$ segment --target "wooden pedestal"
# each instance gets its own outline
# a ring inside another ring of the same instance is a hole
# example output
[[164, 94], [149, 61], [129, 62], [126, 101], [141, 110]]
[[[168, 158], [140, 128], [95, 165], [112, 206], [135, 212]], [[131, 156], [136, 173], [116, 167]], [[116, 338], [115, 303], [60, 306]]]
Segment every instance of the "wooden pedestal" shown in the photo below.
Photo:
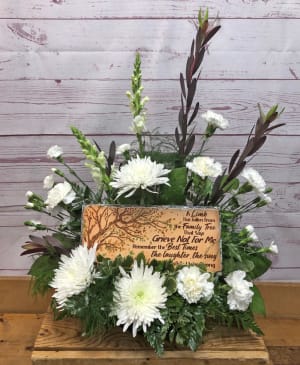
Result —
[[142, 337], [132, 338], [131, 333], [122, 333], [120, 329], [115, 329], [107, 334], [102, 338], [84, 338], [80, 336], [79, 323], [74, 320], [53, 321], [52, 314], [47, 313], [37, 336], [32, 355], [32, 364], [38, 365], [108, 365], [207, 365], [270, 365], [269, 356], [262, 338], [255, 335], [234, 329], [220, 328], [207, 335], [204, 344], [195, 352], [184, 349], [167, 349], [163, 357], [158, 357], [151, 348], [147, 345]]

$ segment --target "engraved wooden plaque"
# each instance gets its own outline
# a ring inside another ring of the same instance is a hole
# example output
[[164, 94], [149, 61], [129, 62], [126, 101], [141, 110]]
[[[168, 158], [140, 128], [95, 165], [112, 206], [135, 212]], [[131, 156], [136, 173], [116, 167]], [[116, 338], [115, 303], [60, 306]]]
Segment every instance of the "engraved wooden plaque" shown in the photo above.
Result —
[[113, 259], [118, 255], [126, 256], [130, 254], [134, 256], [143, 252], [147, 260], [155, 259], [160, 260], [167, 260], [172, 259], [175, 264], [193, 264], [204, 263], [210, 272], [222, 271], [220, 240], [220, 225], [219, 210], [215, 208], [199, 208], [154, 206], [150, 207], [106, 205], [89, 205], [84, 207], [83, 214], [82, 241], [90, 247], [97, 244], [97, 254]]

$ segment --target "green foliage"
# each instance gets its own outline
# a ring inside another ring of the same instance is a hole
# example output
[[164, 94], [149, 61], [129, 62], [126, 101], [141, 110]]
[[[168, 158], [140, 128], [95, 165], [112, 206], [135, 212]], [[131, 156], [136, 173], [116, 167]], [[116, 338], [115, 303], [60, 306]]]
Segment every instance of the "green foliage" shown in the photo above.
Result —
[[266, 311], [264, 301], [262, 296], [258, 288], [254, 284], [252, 291], [253, 289], [254, 294], [250, 307], [253, 313], [256, 314], [260, 314], [264, 316], [266, 315]]
[[44, 295], [49, 289], [49, 285], [52, 280], [54, 276], [54, 270], [58, 268], [59, 257], [53, 256], [46, 254], [43, 255], [38, 257], [34, 262], [31, 267], [29, 271], [29, 275], [30, 275], [34, 278], [32, 286], [32, 290], [33, 294], [40, 294]]
[[176, 168], [172, 170], [168, 176], [169, 178], [169, 182], [170, 186], [165, 185], [161, 186], [159, 199], [161, 204], [170, 205], [184, 205], [185, 201], [185, 195], [184, 193], [186, 185], [187, 179], [187, 169], [184, 167], [180, 168]]

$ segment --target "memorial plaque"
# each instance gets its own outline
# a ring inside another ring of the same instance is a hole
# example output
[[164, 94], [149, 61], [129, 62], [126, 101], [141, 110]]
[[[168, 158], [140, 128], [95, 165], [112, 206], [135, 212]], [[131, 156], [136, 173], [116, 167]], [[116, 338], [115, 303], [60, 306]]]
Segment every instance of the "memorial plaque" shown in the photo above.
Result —
[[135, 256], [142, 251], [149, 262], [153, 259], [162, 260], [171, 260], [176, 264], [192, 264], [205, 263], [208, 271], [213, 272], [221, 271], [220, 225], [219, 210], [214, 208], [150, 206], [152, 207], [105, 205], [88, 205], [83, 208], [83, 218], [82, 241], [90, 247], [97, 244], [97, 254], [113, 259], [118, 255], [126, 256], [130, 254]]

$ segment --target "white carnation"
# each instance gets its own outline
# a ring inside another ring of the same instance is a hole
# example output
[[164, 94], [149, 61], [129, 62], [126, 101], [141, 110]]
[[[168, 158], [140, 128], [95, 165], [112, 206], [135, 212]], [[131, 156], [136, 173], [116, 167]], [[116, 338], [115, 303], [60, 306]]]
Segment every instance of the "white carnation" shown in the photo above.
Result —
[[225, 279], [225, 281], [231, 288], [228, 293], [227, 298], [227, 302], [229, 306], [230, 310], [246, 311], [250, 304], [252, 300], [254, 293], [250, 288], [254, 286], [252, 283], [244, 279], [246, 274], [243, 270], [238, 270], [229, 274]]
[[55, 275], [50, 285], [50, 286], [56, 290], [53, 296], [56, 300], [59, 308], [62, 308], [65, 304], [68, 298], [79, 294], [87, 288], [94, 280], [99, 275], [95, 272], [94, 263], [96, 260], [96, 253], [97, 245], [96, 245], [89, 249], [85, 246], [81, 245], [72, 250], [70, 256], [62, 255], [60, 261], [58, 269], [54, 271]]
[[43, 181], [43, 188], [46, 189], [51, 189], [53, 187], [54, 183], [54, 177], [53, 175], [49, 175], [45, 177]]
[[255, 232], [254, 229], [255, 228], [251, 225], [248, 225], [244, 228], [247, 230], [249, 234], [249, 238], [251, 238], [251, 240], [255, 242], [259, 241], [258, 237]]
[[274, 245], [274, 241], [272, 241], [269, 247], [269, 252], [274, 254], [278, 254], [279, 252], [278, 247], [275, 243]]
[[131, 128], [133, 132], [137, 134], [141, 134], [145, 129], [145, 117], [142, 115], [137, 115], [133, 120]]
[[194, 266], [187, 267], [187, 266], [179, 270], [176, 280], [177, 284], [177, 290], [180, 295], [190, 303], [196, 303], [202, 298], [206, 301], [210, 300], [213, 294], [214, 287], [214, 283], [207, 281], [210, 277], [210, 273], [201, 273], [198, 267]]
[[25, 195], [27, 198], [30, 198], [34, 195], [32, 191], [27, 191]]
[[153, 268], [143, 264], [143, 261], [140, 267], [138, 266], [137, 261], [134, 261], [133, 267], [129, 275], [121, 267], [120, 269], [122, 276], [115, 284], [114, 301], [114, 313], [118, 317], [117, 325], [124, 325], [123, 330], [125, 332], [131, 324], [132, 326], [133, 337], [135, 337], [139, 328], [142, 327], [143, 331], [146, 332], [148, 327], [156, 318], [162, 323], [164, 323], [160, 313], [160, 309], [165, 308], [165, 303], [167, 299], [166, 288], [163, 286], [164, 282], [164, 278], [160, 276], [160, 272], [153, 272]]
[[207, 121], [207, 123], [212, 125], [222, 130], [226, 129], [229, 125], [229, 122], [220, 114], [218, 114], [210, 110], [207, 111], [207, 112], [201, 115], [203, 119]]
[[29, 223], [31, 224], [27, 224], [28, 229], [32, 231], [34, 231], [38, 228], [35, 226], [43, 224], [39, 221], [35, 220], [30, 220]]
[[208, 177], [216, 177], [222, 174], [222, 166], [219, 162], [215, 162], [213, 158], [207, 157], [200, 157], [202, 156], [194, 158], [191, 162], [187, 162], [186, 165], [187, 168], [203, 178]]
[[262, 177], [255, 169], [251, 168], [244, 168], [241, 174], [241, 176], [245, 178], [248, 182], [254, 189], [258, 194], [262, 194], [265, 192], [266, 188], [266, 184], [263, 178]]
[[159, 164], [151, 161], [150, 157], [140, 158], [138, 155], [138, 157], [129, 161], [128, 164], [122, 166], [120, 170], [116, 170], [112, 173], [113, 181], [109, 184], [114, 188], [119, 190], [117, 198], [123, 194], [129, 192], [126, 197], [132, 196], [138, 188], [152, 192], [149, 188], [156, 185], [164, 184], [168, 184], [169, 178], [162, 175], [168, 174], [171, 171], [164, 168], [163, 164]]
[[123, 144], [119, 146], [118, 147], [116, 151], [116, 154], [119, 155], [121, 155], [127, 151], [130, 150], [131, 146], [130, 148], [130, 144]]
[[71, 184], [65, 181], [66, 182], [56, 184], [52, 189], [48, 191], [48, 195], [47, 199], [45, 203], [50, 209], [54, 209], [60, 202], [64, 202], [65, 204], [69, 204], [76, 198], [76, 194], [73, 190]]
[[47, 156], [52, 159], [55, 159], [59, 157], [63, 154], [63, 150], [60, 146], [56, 145], [54, 145], [49, 148], [47, 152]]

